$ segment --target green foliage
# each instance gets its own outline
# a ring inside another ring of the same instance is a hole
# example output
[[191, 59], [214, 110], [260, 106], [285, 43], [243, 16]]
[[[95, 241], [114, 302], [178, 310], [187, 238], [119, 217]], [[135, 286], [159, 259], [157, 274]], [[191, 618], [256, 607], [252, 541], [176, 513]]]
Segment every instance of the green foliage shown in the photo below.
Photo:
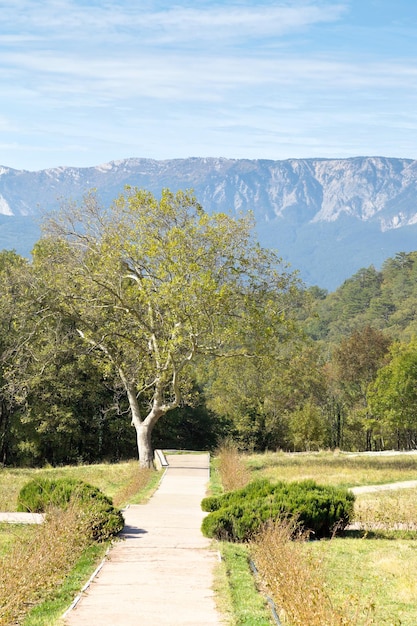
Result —
[[203, 511], [208, 512], [216, 511], [231, 504], [238, 499], [242, 499], [246, 498], [251, 499], [255, 497], [260, 497], [270, 495], [273, 490], [273, 485], [266, 479], [259, 479], [249, 483], [241, 489], [230, 491], [219, 496], [209, 496], [203, 499], [201, 503], [201, 507]]
[[159, 200], [143, 190], [128, 189], [109, 209], [102, 209], [93, 195], [87, 197], [82, 207], [68, 206], [49, 221], [48, 234], [35, 247], [32, 264], [12, 252], [0, 251], [0, 463], [7, 465], [58, 465], [131, 458], [136, 454], [137, 436], [126, 416], [131, 408], [138, 431], [143, 421], [158, 447], [213, 449], [225, 434], [232, 436], [242, 450], [300, 450], [338, 448], [349, 450], [413, 447], [417, 441], [413, 357], [386, 351], [392, 340], [411, 345], [417, 330], [417, 252], [401, 253], [386, 261], [379, 272], [373, 267], [360, 270], [332, 294], [313, 286], [303, 294], [296, 277], [281, 265], [276, 255], [260, 248], [253, 239], [251, 217], [235, 220], [224, 215], [207, 216], [191, 192], [163, 192]]
[[33, 352], [44, 364], [41, 370], [34, 362], [26, 379], [28, 386], [25, 411], [20, 421], [19, 432], [21, 439], [17, 444], [14, 454], [15, 462], [32, 466], [47, 463], [57, 465], [132, 458], [135, 454], [135, 439], [133, 430], [125, 420], [121, 420], [118, 411], [116, 392], [109, 389], [111, 381], [104, 381], [101, 372], [91, 355], [84, 354], [85, 350], [79, 339], [67, 328], [56, 332], [55, 346], [53, 339], [46, 340], [44, 349], [40, 351], [33, 344]]
[[221, 556], [220, 573], [223, 580], [223, 586], [220, 590], [231, 602], [230, 612], [233, 616], [232, 624], [236, 626], [267, 626], [273, 623], [270, 609], [263, 594], [259, 593], [257, 582], [249, 564], [250, 556], [248, 546], [224, 542], [219, 545]]
[[63, 479], [52, 480], [44, 478], [45, 479], [35, 479], [30, 481], [23, 486], [18, 497], [18, 511], [28, 511], [34, 513], [43, 513], [49, 505], [64, 508], [69, 502], [75, 486], [79, 484], [79, 481], [67, 478]]
[[330, 537], [334, 531], [343, 529], [348, 523], [353, 512], [354, 496], [348, 490], [325, 486], [321, 486], [310, 480], [292, 483], [279, 482], [275, 484], [263, 480], [252, 482], [244, 488], [216, 497], [207, 498], [202, 501], [202, 508], [210, 513], [203, 519], [202, 530], [205, 536], [230, 541], [248, 541], [267, 522], [295, 518], [300, 528], [310, 532], [316, 538]]
[[50, 507], [66, 508], [71, 503], [80, 504], [88, 519], [91, 538], [97, 541], [103, 541], [115, 535], [123, 529], [124, 521], [121, 512], [113, 506], [112, 501], [96, 487], [76, 479], [62, 478], [57, 480], [47, 479], [35, 479], [27, 483], [21, 490], [18, 497], [18, 510], [42, 513]]
[[324, 297], [316, 290], [310, 290], [310, 294], [315, 300], [315, 316], [311, 316], [307, 321], [308, 332], [313, 338], [337, 342], [349, 335], [355, 330], [370, 325], [374, 328], [387, 331], [391, 337], [402, 340], [411, 338], [417, 331], [416, 313], [417, 309], [417, 252], [404, 253], [400, 252], [394, 257], [386, 260], [379, 272], [373, 266], [362, 269], [346, 281], [334, 292]]
[[325, 421], [323, 418], [323, 412], [318, 405], [309, 399], [301, 408], [292, 412], [290, 416], [289, 423], [291, 437], [294, 450], [301, 451], [319, 450], [326, 446], [327, 440], [327, 431]]
[[[271, 340], [271, 357], [259, 360], [241, 358], [214, 362], [208, 371], [203, 372], [206, 381], [205, 390], [208, 406], [218, 415], [224, 416], [230, 423], [229, 435], [237, 442], [240, 449], [248, 451], [271, 449], [305, 449], [316, 447], [327, 446], [327, 431], [322, 425], [298, 428], [292, 418], [293, 413], [315, 411], [323, 402], [326, 396], [326, 387], [324, 374], [321, 366], [319, 350], [300, 334], [294, 334], [291, 341]], [[308, 437], [299, 444], [300, 437], [307, 431]]]
[[364, 328], [355, 330], [349, 337], [343, 339], [338, 347], [334, 350], [334, 358], [338, 371], [340, 379], [351, 395], [364, 396], [366, 388], [375, 377], [380, 367], [385, 364], [387, 352], [391, 342], [390, 337], [380, 331], [369, 326], [365, 326]]
[[376, 426], [393, 444], [405, 449], [415, 448], [417, 436], [417, 341], [415, 338], [411, 343], [395, 343], [391, 350], [391, 359], [389, 363], [380, 369], [369, 391], [369, 409]]
[[165, 420], [158, 421], [153, 432], [153, 443], [156, 448], [164, 449], [205, 450], [213, 450], [227, 430], [227, 425], [218, 417], [207, 409], [205, 405], [204, 397], [196, 390], [193, 396], [189, 400], [190, 404], [173, 409]]
[[18, 421], [18, 414], [22, 401], [21, 388], [13, 382], [13, 373], [19, 366], [19, 347], [22, 341], [18, 319], [24, 319], [27, 326], [31, 327], [33, 323], [30, 308], [26, 306], [25, 297], [27, 289], [25, 281], [29, 266], [27, 261], [12, 251], [2, 250], [0, 254], [0, 400], [0, 463], [5, 463], [9, 461], [10, 454], [16, 441], [13, 431]]

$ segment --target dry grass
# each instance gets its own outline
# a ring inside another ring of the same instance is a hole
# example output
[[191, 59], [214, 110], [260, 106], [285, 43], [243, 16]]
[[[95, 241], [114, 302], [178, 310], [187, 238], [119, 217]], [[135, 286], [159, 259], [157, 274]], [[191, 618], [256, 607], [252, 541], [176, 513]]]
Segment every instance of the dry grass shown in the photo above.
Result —
[[73, 478], [82, 480], [96, 486], [108, 496], [112, 498], [120, 498], [118, 491], [124, 490], [128, 483], [134, 483], [136, 479], [141, 480], [140, 476], [142, 473], [137, 460], [118, 463], [102, 463], [90, 465], [68, 466], [52, 468], [31, 469], [25, 468], [0, 468], [0, 511], [16, 511], [17, 499], [20, 489], [29, 481], [39, 476], [43, 478]]
[[244, 459], [238, 450], [236, 445], [230, 441], [225, 441], [219, 448], [216, 455], [218, 460], [218, 471], [220, 475], [220, 479], [224, 490], [229, 491], [241, 488], [250, 482], [251, 478], [251, 473], [247, 468]]
[[49, 511], [44, 524], [34, 527], [33, 531], [18, 538], [0, 560], [0, 625], [5, 626], [19, 623], [22, 616], [33, 606], [46, 597], [54, 587], [61, 583], [87, 546], [89, 534], [85, 526], [88, 522], [78, 507], [73, 506], [64, 511], [57, 509]]
[[[305, 537], [297, 533], [293, 522], [272, 524], [264, 529], [252, 546], [252, 552], [267, 593], [274, 599], [282, 624], [295, 626], [368, 626], [374, 623], [373, 604], [369, 597], [361, 603], [361, 590], [353, 591], [336, 606], [334, 602], [335, 596], [329, 582], [325, 577], [327, 550], [320, 554], [311, 549], [311, 544], [305, 541]], [[316, 455], [285, 455], [281, 454], [257, 456], [241, 456], [236, 447], [229, 443], [218, 451], [218, 468], [225, 491], [244, 486], [257, 475], [266, 475], [273, 480], [297, 480], [310, 477], [322, 483], [338, 484], [346, 482], [362, 482], [372, 468], [374, 479], [382, 474], [388, 478], [388, 471], [392, 466], [390, 461], [383, 460], [384, 469], [372, 460], [363, 459], [357, 460], [327, 453]], [[411, 466], [407, 458], [403, 471], [414, 471], [415, 458], [411, 460]], [[326, 542], [327, 547], [331, 546], [332, 542]]]
[[[283, 626], [400, 626], [414, 626], [417, 622], [417, 586], [415, 575], [417, 564], [417, 520], [415, 504], [417, 488], [360, 493], [356, 497], [353, 521], [358, 523], [361, 530], [327, 541], [305, 542], [302, 537], [291, 541], [294, 526], [280, 525], [268, 527], [250, 547], [267, 593], [274, 599]], [[237, 448], [230, 447], [219, 451], [219, 459], [223, 457], [221, 477], [225, 489], [234, 489], [256, 478], [265, 477], [274, 482], [279, 480], [294, 481], [309, 478], [321, 483], [346, 487], [399, 482], [417, 479], [417, 454], [382, 455], [374, 456], [327, 452], [299, 454], [273, 453], [254, 455], [239, 455]]]
[[137, 462], [135, 465], [131, 467], [131, 474], [127, 483], [116, 492], [113, 497], [113, 502], [116, 507], [121, 507], [133, 499], [150, 484], [152, 477], [155, 476], [155, 479], [159, 480], [159, 477], [153, 469], [139, 468]]
[[[57, 510], [50, 511], [44, 524], [37, 526], [24, 527], [2, 526], [0, 536], [0, 626], [22, 623], [20, 618], [51, 594], [59, 587], [90, 543], [87, 520], [76, 507], [70, 507], [67, 511]], [[151, 470], [140, 469], [137, 461], [115, 464], [100, 464], [89, 466], [35, 469], [0, 469], [0, 510], [16, 510], [17, 496], [23, 484], [37, 476], [52, 478], [65, 477], [78, 478], [95, 485], [112, 498], [116, 507], [137, 499], [147, 487], [155, 486], [160, 474]]]
[[360, 609], [359, 601], [349, 598], [349, 605], [334, 607], [326, 590], [326, 584], [322, 572], [322, 562], [307, 549], [305, 539], [302, 535], [294, 538], [296, 527], [292, 521], [268, 525], [259, 535], [253, 545], [253, 552], [257, 567], [266, 586], [267, 593], [272, 597], [278, 610], [281, 623], [293, 626], [355, 626], [359, 624], [366, 626], [373, 624], [372, 615]]
[[290, 481], [311, 479], [323, 484], [351, 487], [356, 486], [389, 483], [400, 481], [417, 480], [417, 454], [380, 455], [376, 456], [350, 454], [337, 451], [324, 451], [317, 453], [285, 453], [281, 452], [249, 455], [246, 458], [247, 467], [251, 470], [252, 479], [262, 477], [267, 478], [274, 482], [281, 480]]
[[370, 532], [377, 530], [385, 531], [394, 530], [398, 533], [403, 533], [416, 532], [417, 528], [416, 501], [417, 489], [412, 489], [390, 490], [371, 493], [357, 494], [354, 509], [354, 521], [364, 530]]
[[21, 537], [26, 535], [30, 537], [36, 527], [31, 524], [23, 525], [25, 524], [20, 524], [0, 523], [0, 558], [7, 553], [10, 549], [14, 542], [18, 541]]

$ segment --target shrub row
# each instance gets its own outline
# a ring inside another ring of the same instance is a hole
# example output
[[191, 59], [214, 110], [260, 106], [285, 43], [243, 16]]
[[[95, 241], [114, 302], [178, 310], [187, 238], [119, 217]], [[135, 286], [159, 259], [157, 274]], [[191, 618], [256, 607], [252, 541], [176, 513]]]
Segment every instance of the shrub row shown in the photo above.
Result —
[[273, 484], [266, 480], [256, 480], [241, 489], [215, 497], [205, 498], [202, 502], [202, 509], [210, 514], [203, 519], [202, 531], [205, 536], [230, 541], [249, 541], [265, 523], [271, 520], [275, 521], [293, 518], [297, 520], [300, 530], [309, 532], [314, 538], [329, 537], [335, 532], [343, 529], [349, 522], [353, 513], [354, 495], [346, 489], [318, 485], [312, 480], [290, 483], [280, 482]]
[[67, 508], [70, 503], [74, 503], [80, 506], [87, 518], [92, 540], [103, 541], [115, 535], [123, 529], [124, 520], [121, 512], [113, 506], [112, 500], [105, 495], [97, 487], [76, 479], [62, 478], [60, 479], [35, 479], [27, 483], [21, 490], [18, 497], [18, 511], [27, 511], [35, 513], [42, 513], [47, 511], [49, 507]]

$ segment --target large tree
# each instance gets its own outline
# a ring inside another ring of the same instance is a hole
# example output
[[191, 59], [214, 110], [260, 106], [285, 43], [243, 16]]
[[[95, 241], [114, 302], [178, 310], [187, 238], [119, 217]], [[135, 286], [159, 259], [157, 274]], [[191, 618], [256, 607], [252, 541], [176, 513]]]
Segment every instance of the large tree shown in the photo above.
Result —
[[13, 418], [19, 404], [18, 398], [21, 394], [16, 390], [13, 379], [13, 373], [22, 341], [19, 329], [19, 321], [23, 317], [27, 322], [27, 311], [22, 303], [25, 286], [24, 277], [28, 267], [28, 262], [13, 251], [2, 250], [0, 254], [0, 283], [1, 287], [0, 294], [0, 465], [8, 462], [12, 445]]
[[376, 377], [380, 368], [386, 364], [388, 357], [387, 353], [391, 342], [391, 338], [379, 330], [366, 325], [364, 328], [355, 330], [349, 337], [343, 339], [339, 346], [334, 349], [333, 360], [335, 378], [339, 392], [339, 400], [345, 407], [348, 412], [349, 421], [345, 424], [351, 432], [351, 436], [359, 442], [364, 429], [366, 436], [366, 449], [372, 449], [374, 435], [373, 431], [374, 423], [368, 408], [368, 394], [369, 386]]
[[417, 445], [417, 340], [413, 339], [410, 343], [394, 343], [390, 351], [391, 361], [379, 370], [375, 380], [371, 384], [369, 390], [369, 405], [377, 425], [380, 427], [381, 435], [387, 437], [389, 445], [393, 445], [398, 448], [415, 449]]
[[375, 378], [379, 369], [385, 364], [387, 353], [392, 339], [381, 331], [366, 325], [364, 328], [355, 330], [349, 337], [342, 339], [340, 345], [335, 348], [333, 357], [338, 373], [339, 384], [344, 393], [352, 402], [360, 402], [366, 407], [368, 386]]
[[198, 357], [208, 356], [225, 358], [238, 355], [252, 358], [266, 354], [277, 334], [284, 339], [294, 331], [291, 316], [291, 294], [298, 289], [296, 277], [285, 269], [276, 254], [261, 248], [253, 238], [253, 224], [251, 215], [235, 219], [224, 214], [207, 215], [191, 193], [163, 191], [159, 200], [148, 192], [134, 188], [127, 189], [109, 208], [101, 207], [95, 194], [88, 194], [81, 206], [69, 204], [46, 220], [43, 237], [34, 249], [34, 267], [39, 279], [39, 290], [54, 291], [53, 309], [73, 320], [78, 333], [88, 347], [103, 355], [103, 372], [110, 377], [117, 373], [128, 398], [132, 422], [136, 429], [140, 464], [147, 467], [154, 461], [150, 434], [160, 418], [179, 405], [191, 385], [191, 363]]

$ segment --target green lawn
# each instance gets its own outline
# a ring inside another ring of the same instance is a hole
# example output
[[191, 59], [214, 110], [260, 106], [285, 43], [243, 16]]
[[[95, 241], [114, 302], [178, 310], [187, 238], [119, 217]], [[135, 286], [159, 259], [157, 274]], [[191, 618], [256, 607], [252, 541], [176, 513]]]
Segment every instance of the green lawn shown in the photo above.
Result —
[[322, 566], [327, 583], [328, 593], [336, 605], [348, 604], [353, 599], [357, 599], [359, 605], [365, 613], [370, 609], [374, 619], [373, 623], [379, 626], [415, 626], [417, 622], [417, 540], [369, 538], [336, 538], [329, 541], [312, 542], [306, 545], [306, 550], [310, 550], [316, 557], [322, 559]]

